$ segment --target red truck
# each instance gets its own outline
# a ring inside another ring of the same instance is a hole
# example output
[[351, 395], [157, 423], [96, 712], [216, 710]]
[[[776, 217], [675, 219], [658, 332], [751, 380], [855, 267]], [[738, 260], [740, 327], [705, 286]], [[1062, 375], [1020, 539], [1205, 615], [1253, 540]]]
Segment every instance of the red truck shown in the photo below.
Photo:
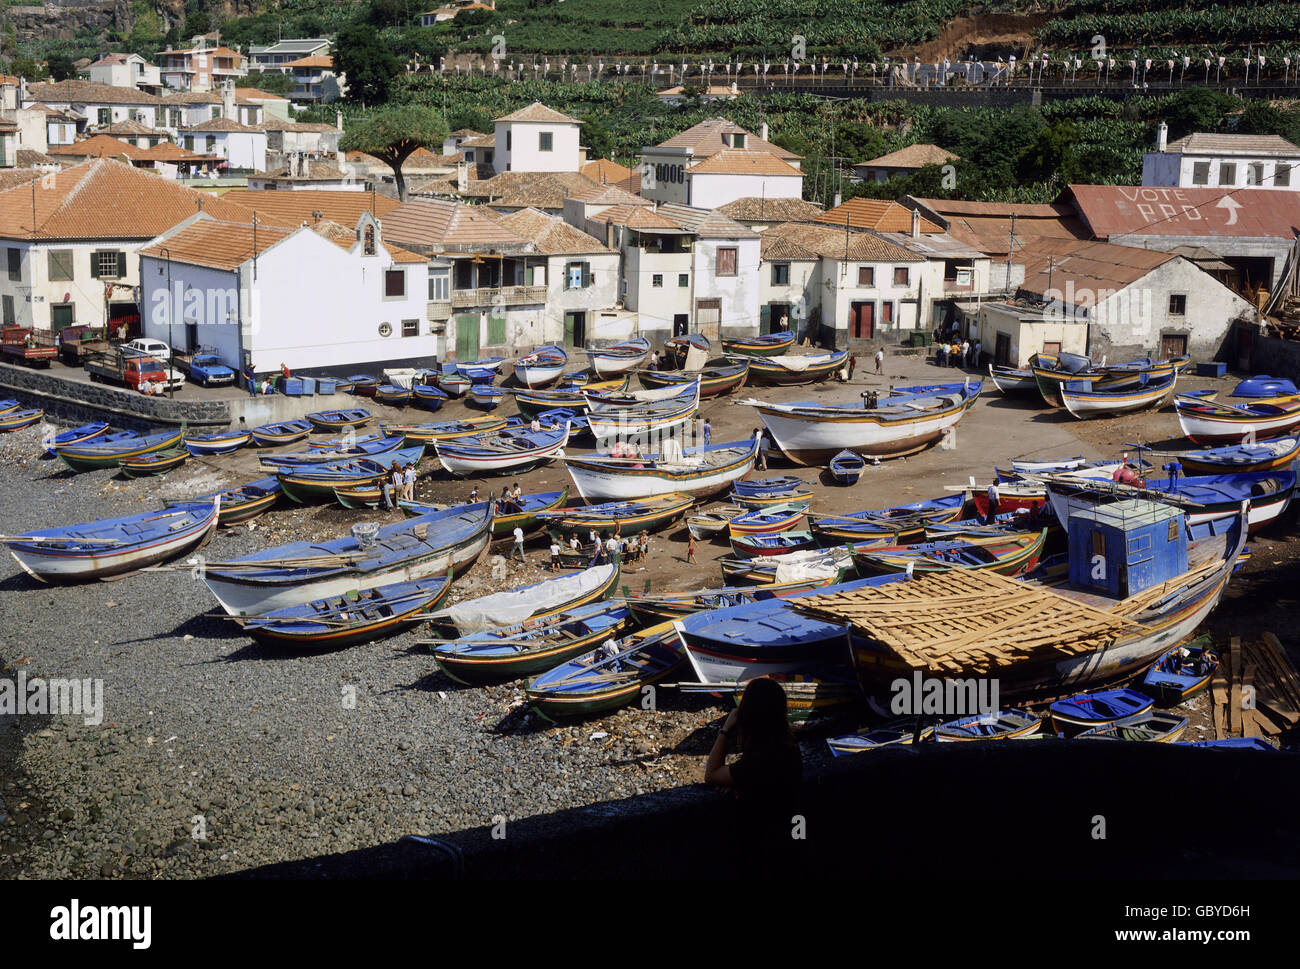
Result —
[[145, 382], [158, 386], [154, 393], [161, 393], [166, 386], [167, 375], [162, 364], [154, 357], [115, 350], [88, 355], [84, 366], [93, 381], [118, 383], [138, 391]]
[[28, 366], [48, 368], [51, 361], [59, 354], [53, 335], [47, 331], [27, 327], [9, 326], [0, 331], [0, 346], [5, 362], [20, 364]]

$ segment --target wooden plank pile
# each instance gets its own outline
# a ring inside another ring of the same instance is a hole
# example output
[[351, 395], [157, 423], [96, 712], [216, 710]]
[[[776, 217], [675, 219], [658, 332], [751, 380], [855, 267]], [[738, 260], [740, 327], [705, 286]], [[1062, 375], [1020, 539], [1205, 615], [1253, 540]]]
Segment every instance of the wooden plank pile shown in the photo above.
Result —
[[984, 570], [955, 569], [947, 572], [843, 593], [803, 597], [790, 603], [798, 612], [828, 622], [851, 625], [857, 633], [881, 643], [913, 669], [983, 675], [1031, 659], [1058, 658], [1101, 650], [1128, 633], [1141, 628], [1130, 620], [1054, 592]]
[[1261, 641], [1242, 644], [1239, 637], [1232, 637], [1228, 649], [1221, 651], [1220, 662], [1212, 682], [1212, 715], [1216, 740], [1236, 736], [1251, 737], [1275, 737], [1300, 723], [1300, 678], [1273, 633], [1264, 632]]

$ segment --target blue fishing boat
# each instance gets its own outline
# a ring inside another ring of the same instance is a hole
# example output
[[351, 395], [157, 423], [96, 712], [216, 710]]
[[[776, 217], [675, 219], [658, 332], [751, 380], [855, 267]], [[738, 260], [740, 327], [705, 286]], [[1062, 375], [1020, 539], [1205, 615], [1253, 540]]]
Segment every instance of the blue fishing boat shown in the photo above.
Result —
[[830, 460], [829, 471], [835, 483], [848, 486], [856, 484], [866, 467], [866, 462], [862, 457], [851, 451], [845, 449]]
[[[106, 442], [110, 439], [108, 433], [110, 425], [106, 422], [94, 422], [61, 432], [53, 436], [45, 442], [45, 455], [53, 458], [57, 453], [57, 447], [64, 445], [84, 443], [93, 440]], [[121, 431], [116, 433], [136, 437], [135, 432], [129, 431]], [[120, 437], [116, 440], [124, 440], [129, 438]]]
[[378, 385], [375, 395], [375, 401], [391, 406], [398, 407], [407, 405], [411, 401], [412, 393], [411, 388], [386, 383]]
[[787, 531], [773, 534], [759, 534], [733, 535], [730, 541], [732, 549], [736, 556], [747, 558], [783, 555], [817, 548], [817, 541], [810, 531]]
[[1050, 715], [1054, 727], [1057, 731], [1072, 734], [1081, 730], [1106, 724], [1144, 713], [1153, 707], [1154, 699], [1131, 689], [1113, 689], [1094, 693], [1082, 694], [1056, 701], [1050, 705]]
[[783, 476], [758, 479], [738, 480], [733, 483], [733, 491], [738, 496], [760, 496], [777, 492], [783, 492], [801, 489], [804, 485], [804, 481], [797, 476]]
[[1194, 641], [1175, 647], [1162, 655], [1145, 675], [1142, 682], [1142, 690], [1151, 695], [1161, 706], [1175, 706], [1207, 688], [1219, 663], [1219, 657], [1212, 648], [1209, 637], [1202, 637]]
[[305, 451], [277, 455], [259, 454], [260, 463], [265, 467], [278, 468], [298, 467], [350, 460], [361, 457], [378, 457], [395, 451], [402, 447], [405, 439], [401, 436], [378, 437], [371, 436], [356, 439], [352, 446], [343, 446], [342, 442], [332, 442], [326, 447], [310, 447]]
[[616, 535], [622, 537], [662, 528], [681, 518], [694, 502], [687, 494], [668, 494], [637, 501], [600, 503], [596, 505], [557, 509], [540, 513], [537, 517], [553, 535], [576, 532], [585, 540], [589, 532], [593, 531], [602, 536]]
[[563, 427], [533, 431], [527, 428], [506, 428], [499, 431], [473, 437], [437, 440], [433, 444], [439, 461], [448, 472], [457, 476], [496, 472], [519, 473], [561, 454], [568, 439], [569, 429], [567, 424]]
[[67, 583], [120, 576], [166, 560], [194, 549], [207, 540], [216, 527], [219, 507], [216, 500], [206, 504], [148, 511], [125, 517], [32, 531], [2, 540], [25, 572], [49, 583]]
[[346, 378], [347, 382], [351, 383], [351, 391], [354, 395], [374, 397], [381, 381], [372, 375], [359, 374]]
[[1189, 725], [1187, 717], [1163, 711], [1149, 711], [1083, 730], [1074, 737], [1080, 740], [1118, 740], [1140, 742], [1172, 743], [1177, 741]]
[[570, 440], [584, 435], [591, 436], [589, 421], [586, 415], [567, 408], [556, 408], [539, 412], [535, 418], [543, 427], [558, 427], [568, 423], [570, 427]]
[[480, 359], [456, 363], [455, 367], [457, 372], [470, 380], [472, 384], [491, 384], [498, 375], [500, 366], [504, 361], [504, 357], [490, 357]]
[[429, 612], [443, 601], [452, 583], [449, 576], [440, 576], [412, 582], [399, 582], [279, 609], [263, 616], [239, 618], [245, 632], [263, 643], [296, 648], [325, 649], [351, 646], [398, 634], [427, 619]]
[[44, 409], [31, 409], [27, 410], [16, 410], [0, 415], [0, 431], [7, 432], [31, 426], [44, 418]]
[[448, 394], [435, 384], [416, 382], [411, 389], [411, 399], [414, 404], [431, 412], [439, 410], [449, 398]]
[[278, 500], [281, 494], [280, 484], [276, 477], [265, 477], [245, 484], [189, 499], [166, 501], [167, 507], [200, 504], [206, 505], [215, 499], [220, 501], [218, 525], [224, 527], [248, 521], [268, 511]]
[[728, 496], [734, 505], [750, 510], [756, 510], [777, 505], [800, 503], [808, 503], [813, 497], [813, 493], [809, 488], [805, 487], [785, 491], [768, 493], [763, 495], [747, 496], [739, 495], [733, 492]]
[[430, 615], [430, 625], [455, 637], [463, 637], [478, 632], [515, 626], [522, 623], [547, 623], [555, 617], [587, 604], [607, 599], [616, 587], [620, 570], [618, 564], [609, 563], [592, 566], [579, 572], [559, 575], [526, 585], [464, 600]]
[[377, 457], [355, 458], [343, 461], [281, 468], [277, 474], [282, 490], [289, 498], [300, 503], [318, 497], [332, 498], [336, 489], [384, 482], [391, 473], [394, 466], [404, 468], [409, 464], [417, 464], [424, 453], [424, 446], [420, 446], [384, 453]]
[[626, 373], [643, 365], [650, 355], [651, 349], [648, 339], [638, 337], [627, 341], [603, 348], [588, 347], [585, 351], [592, 370], [599, 378], [605, 379]]
[[487, 383], [479, 383], [472, 386], [468, 393], [467, 403], [479, 409], [486, 411], [494, 410], [509, 393], [505, 390], [492, 386]]
[[226, 431], [200, 435], [188, 434], [183, 438], [184, 447], [191, 455], [198, 456], [217, 455], [230, 453], [252, 442], [252, 433], [248, 431], [231, 431]]
[[56, 453], [65, 464], [75, 472], [118, 467], [122, 460], [178, 447], [184, 431], [177, 429], [145, 435], [103, 437], [83, 444], [56, 445]]
[[1266, 375], [1259, 375], [1239, 381], [1230, 396], [1238, 398], [1267, 398], [1300, 394], [1295, 383], [1287, 378], [1279, 378]]
[[493, 513], [490, 501], [455, 507], [379, 527], [372, 535], [359, 534], [326, 542], [294, 542], [265, 549], [228, 561], [207, 562], [202, 579], [229, 615], [263, 615], [285, 607], [383, 586], [395, 581], [414, 581], [446, 574], [450, 567], [458, 574], [469, 567], [490, 544]]
[[569, 359], [567, 352], [561, 346], [549, 345], [515, 361], [513, 368], [515, 378], [526, 387], [532, 389], [539, 389], [550, 385], [561, 377]]
[[288, 421], [268, 423], [254, 428], [251, 433], [255, 443], [262, 447], [275, 447], [295, 443], [307, 437], [312, 432], [312, 424], [303, 418]]
[[1018, 739], [1037, 734], [1043, 719], [1022, 709], [1011, 708], [992, 714], [976, 714], [960, 718], [941, 724], [935, 728], [935, 737], [940, 742], [955, 742]]
[[367, 410], [357, 408], [353, 409], [321, 411], [306, 414], [306, 418], [316, 430], [328, 432], [363, 426], [373, 420], [371, 413]]
[[0, 415], [8, 414], [19, 409], [21, 405], [19, 401], [15, 399], [7, 399], [0, 402]]
[[1300, 436], [1292, 436], [1278, 439], [1247, 444], [1237, 444], [1188, 452], [1178, 455], [1177, 461], [1191, 474], [1216, 474], [1228, 472], [1243, 473], [1258, 473], [1289, 468], [1297, 463], [1300, 458]]
[[733, 512], [727, 516], [727, 532], [733, 538], [747, 535], [770, 534], [807, 529], [809, 506], [807, 502], [791, 502], [793, 503], [767, 505], [737, 514]]
[[824, 540], [830, 539], [856, 542], [889, 539], [901, 544], [922, 539], [927, 526], [952, 522], [961, 518], [966, 504], [966, 495], [960, 492], [933, 499], [929, 499], [887, 508], [862, 511], [836, 516], [819, 516], [813, 521], [812, 531]]
[[932, 737], [935, 729], [933, 725], [923, 725], [918, 734], [916, 718], [905, 718], [886, 723], [862, 728], [852, 733], [828, 738], [827, 743], [832, 755], [838, 757], [891, 746], [909, 745], [918, 741], [922, 742]]

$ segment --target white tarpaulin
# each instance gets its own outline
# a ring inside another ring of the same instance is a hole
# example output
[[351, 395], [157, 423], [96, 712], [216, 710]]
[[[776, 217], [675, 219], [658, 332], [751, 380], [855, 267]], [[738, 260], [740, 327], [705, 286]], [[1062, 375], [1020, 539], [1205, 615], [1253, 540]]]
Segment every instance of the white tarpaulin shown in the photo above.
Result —
[[434, 613], [434, 618], [451, 621], [461, 635], [522, 623], [537, 613], [550, 611], [595, 590], [608, 581], [616, 567], [611, 564], [593, 567], [575, 574], [545, 581], [523, 588], [496, 593], [462, 602]]
[[814, 354], [812, 355], [784, 356], [768, 357], [764, 362], [773, 364], [792, 372], [803, 372], [811, 367], [823, 365], [833, 358], [833, 354]]
[[709, 352], [692, 344], [691, 344], [682, 369], [685, 371], [698, 371], [703, 369], [709, 358]]
[[385, 382], [410, 390], [416, 378], [423, 372], [409, 367], [399, 369], [384, 369], [383, 374]]
[[832, 549], [800, 551], [772, 557], [769, 561], [776, 564], [776, 582], [781, 583], [812, 580], [833, 577], [853, 560], [851, 554], [845, 548], [832, 548]]

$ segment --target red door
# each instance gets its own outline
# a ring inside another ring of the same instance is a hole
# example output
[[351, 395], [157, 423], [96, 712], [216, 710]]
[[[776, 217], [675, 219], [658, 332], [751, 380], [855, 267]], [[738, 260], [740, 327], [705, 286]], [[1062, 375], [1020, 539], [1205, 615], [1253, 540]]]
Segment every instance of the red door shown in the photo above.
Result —
[[892, 328], [894, 320], [894, 304], [891, 302], [884, 302], [881, 306], [881, 322], [887, 329]]
[[874, 331], [875, 304], [871, 302], [852, 302], [850, 309], [850, 336], [855, 339], [872, 339]]

